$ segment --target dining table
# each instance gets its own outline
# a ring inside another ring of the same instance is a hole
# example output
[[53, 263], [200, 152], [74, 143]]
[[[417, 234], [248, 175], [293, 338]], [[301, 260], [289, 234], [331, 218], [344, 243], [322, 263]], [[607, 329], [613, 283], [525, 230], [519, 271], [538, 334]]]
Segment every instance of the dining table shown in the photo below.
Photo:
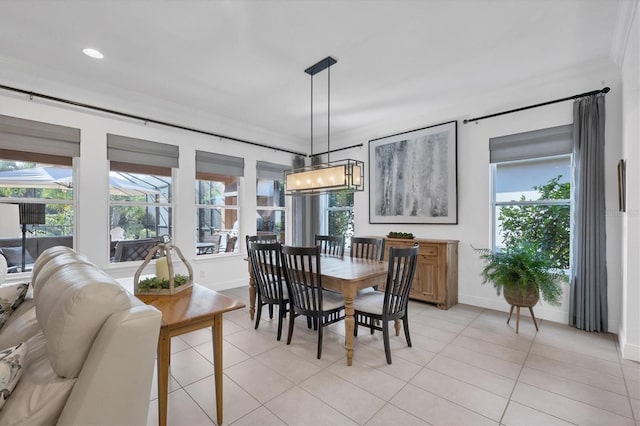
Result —
[[[321, 281], [324, 288], [340, 292], [345, 302], [345, 348], [348, 367], [352, 365], [354, 354], [353, 342], [355, 322], [354, 300], [360, 290], [385, 283], [388, 267], [388, 262], [367, 259], [321, 255]], [[249, 295], [250, 303], [250, 315], [252, 320], [255, 312], [256, 289], [250, 266], [250, 277]]]

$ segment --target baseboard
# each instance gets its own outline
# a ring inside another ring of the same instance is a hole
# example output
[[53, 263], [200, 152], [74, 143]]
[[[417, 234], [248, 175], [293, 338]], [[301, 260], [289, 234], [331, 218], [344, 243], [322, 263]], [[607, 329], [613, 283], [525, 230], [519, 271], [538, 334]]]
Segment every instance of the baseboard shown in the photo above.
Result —
[[618, 331], [618, 338], [620, 349], [621, 354], [624, 359], [640, 362], [640, 346], [627, 343], [627, 337], [625, 331], [620, 327]]
[[[458, 298], [459, 303], [467, 304], [478, 307], [505, 312], [509, 312], [510, 306], [501, 295], [493, 298], [487, 298], [460, 294]], [[564, 306], [560, 308], [554, 308], [541, 302], [533, 308], [536, 318], [561, 324], [568, 324], [569, 318], [568, 305], [567, 310], [563, 310]], [[610, 321], [608, 325], [608, 332], [615, 334], [619, 334], [619, 321]], [[529, 309], [521, 309], [521, 316], [529, 316]]]

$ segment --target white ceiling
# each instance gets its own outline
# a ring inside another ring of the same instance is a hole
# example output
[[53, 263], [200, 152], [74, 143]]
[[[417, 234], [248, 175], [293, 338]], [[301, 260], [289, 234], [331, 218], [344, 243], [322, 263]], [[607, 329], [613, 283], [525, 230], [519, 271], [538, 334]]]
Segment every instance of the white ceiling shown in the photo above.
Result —
[[[0, 0], [0, 84], [222, 133], [231, 128], [236, 138], [262, 131], [265, 140], [257, 141], [272, 145], [295, 146], [308, 153], [310, 105], [310, 78], [303, 69], [330, 55], [339, 61], [331, 69], [331, 134], [340, 141], [340, 134], [412, 114], [434, 110], [507, 87], [516, 87], [542, 75], [567, 72], [611, 61], [621, 0], [296, 0], [200, 0], [166, 1]], [[326, 124], [326, 71], [315, 77], [317, 135], [321, 136]], [[80, 51], [85, 47], [95, 47], [105, 54], [104, 60], [89, 59]]]

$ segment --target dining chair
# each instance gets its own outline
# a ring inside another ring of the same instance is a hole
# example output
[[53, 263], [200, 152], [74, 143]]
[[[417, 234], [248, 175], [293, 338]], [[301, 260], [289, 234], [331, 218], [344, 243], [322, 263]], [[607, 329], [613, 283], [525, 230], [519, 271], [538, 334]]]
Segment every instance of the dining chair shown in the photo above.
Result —
[[227, 237], [225, 252], [228, 253], [234, 252], [238, 236], [233, 236], [231, 237]]
[[249, 236], [251, 235], [246, 235], [245, 239], [246, 241], [246, 246], [247, 250], [248, 250], [250, 242], [277, 242], [277, 236], [278, 235], [269, 233], [267, 234], [260, 234]]
[[[407, 346], [412, 347], [409, 331], [408, 316], [408, 298], [415, 272], [418, 253], [418, 246], [406, 248], [399, 248], [391, 247], [389, 251], [388, 272], [384, 292], [368, 292], [357, 296], [354, 300], [355, 321], [354, 336], [357, 336], [358, 326], [362, 325], [370, 328], [372, 335], [375, 330], [382, 331], [386, 359], [388, 364], [392, 363], [390, 350], [388, 321], [396, 320], [396, 336], [400, 335], [397, 320], [402, 319]], [[381, 321], [380, 325], [375, 321]]]
[[315, 234], [315, 245], [320, 247], [321, 254], [335, 256], [344, 257], [344, 247], [345, 243], [344, 236], [319, 235]]
[[344, 298], [339, 294], [322, 289], [320, 262], [320, 246], [306, 247], [282, 246], [282, 263], [290, 301], [290, 313], [287, 346], [291, 341], [296, 317], [302, 315], [312, 322], [318, 331], [317, 359], [321, 358], [322, 350], [323, 328], [344, 319]]
[[383, 244], [384, 240], [382, 238], [368, 237], [355, 237], [355, 236], [351, 238], [350, 258], [362, 258], [381, 261], [383, 257]]
[[261, 318], [262, 309], [263, 305], [268, 305], [270, 318], [273, 319], [273, 307], [278, 305], [278, 323], [277, 340], [281, 340], [282, 325], [282, 321], [286, 314], [289, 301], [287, 287], [282, 276], [281, 259], [281, 244], [277, 242], [251, 242], [248, 249], [249, 256], [258, 297], [257, 306], [257, 314], [254, 328], [257, 329]]
[[219, 233], [211, 235], [204, 235], [201, 242], [211, 244], [203, 250], [203, 254], [209, 254], [218, 253], [220, 248], [221, 238], [222, 234]]
[[[350, 258], [361, 258], [380, 261], [383, 259], [384, 241], [382, 238], [368, 237], [357, 237], [353, 236], [351, 239]], [[358, 294], [378, 289], [378, 285], [370, 287], [365, 289], [359, 290]]]

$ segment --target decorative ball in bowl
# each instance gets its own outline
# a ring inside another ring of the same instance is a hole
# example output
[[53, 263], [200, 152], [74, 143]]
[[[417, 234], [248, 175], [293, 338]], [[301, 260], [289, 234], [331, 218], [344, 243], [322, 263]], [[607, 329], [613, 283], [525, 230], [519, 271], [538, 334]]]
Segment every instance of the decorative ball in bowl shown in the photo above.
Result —
[[389, 232], [387, 236], [389, 238], [409, 239], [413, 239], [415, 238], [413, 234], [412, 233], [398, 232]]

